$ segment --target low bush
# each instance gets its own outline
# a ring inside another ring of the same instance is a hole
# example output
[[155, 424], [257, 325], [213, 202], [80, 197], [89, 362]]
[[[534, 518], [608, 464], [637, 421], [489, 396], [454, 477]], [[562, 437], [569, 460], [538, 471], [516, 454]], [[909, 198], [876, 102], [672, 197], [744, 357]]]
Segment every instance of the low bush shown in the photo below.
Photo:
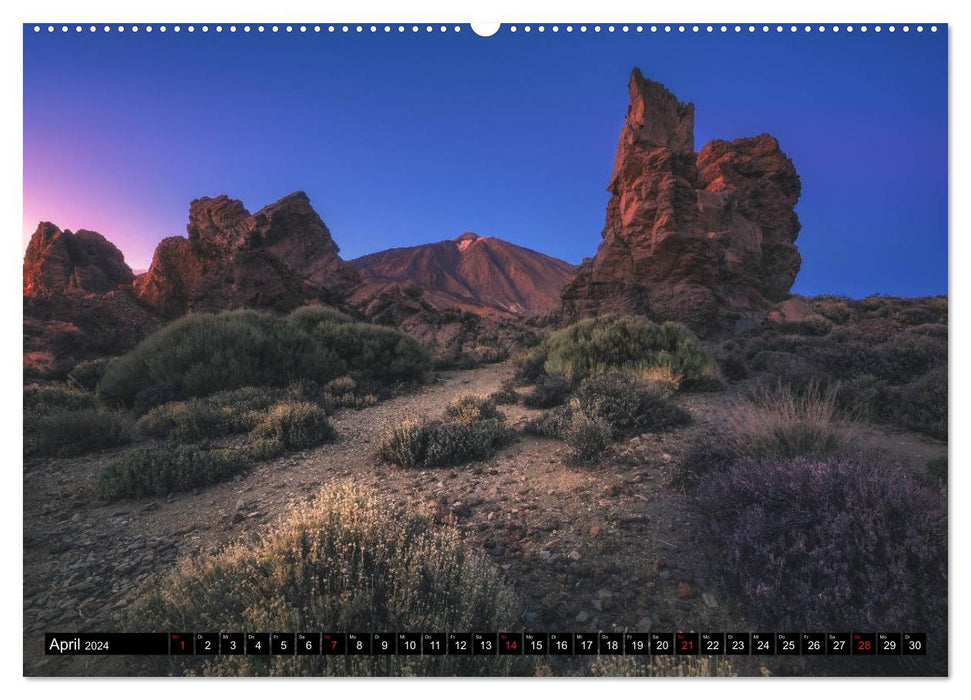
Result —
[[535, 383], [544, 373], [544, 368], [547, 358], [545, 350], [542, 344], [518, 358], [517, 367], [514, 376], [514, 381], [520, 385], [526, 385]]
[[572, 415], [570, 408], [565, 406], [561, 406], [544, 412], [538, 416], [527, 421], [524, 426], [525, 433], [542, 437], [559, 438], [563, 437], [566, 425], [570, 422]]
[[919, 431], [941, 440], [948, 440], [948, 371], [946, 367], [941, 367], [931, 371], [912, 382], [893, 391], [893, 401], [888, 410], [892, 417], [893, 422], [909, 429]]
[[90, 392], [94, 392], [98, 384], [105, 373], [108, 367], [114, 358], [101, 358], [93, 360], [80, 362], [72, 369], [67, 378], [70, 385], [80, 390]]
[[261, 385], [284, 386], [293, 381], [304, 379], [325, 382], [345, 372], [346, 366], [337, 353], [323, 342], [315, 332], [305, 331], [283, 317], [254, 311], [232, 311], [215, 314], [193, 314], [175, 321], [149, 336], [131, 351], [112, 363], [98, 387], [99, 394], [110, 400], [130, 402], [143, 391], [163, 387], [188, 396], [203, 396], [222, 390]]
[[498, 447], [507, 442], [508, 436], [503, 419], [489, 418], [466, 423], [410, 421], [397, 426], [384, 441], [380, 449], [380, 456], [387, 462], [406, 468], [434, 468], [451, 466], [486, 458]]
[[717, 434], [707, 433], [690, 443], [681, 462], [677, 466], [672, 480], [675, 485], [691, 489], [695, 488], [710, 476], [727, 469], [734, 465], [742, 457], [737, 441], [728, 436]]
[[312, 335], [325, 348], [336, 353], [353, 375], [386, 383], [415, 382], [423, 381], [431, 368], [431, 355], [414, 337], [388, 327], [365, 323], [319, 324]]
[[58, 413], [97, 408], [97, 403], [95, 397], [88, 393], [58, 385], [49, 386], [29, 385], [23, 388], [23, 404], [25, 428], [30, 421], [43, 416]]
[[564, 376], [575, 383], [593, 375], [618, 370], [638, 371], [661, 366], [670, 368], [688, 386], [697, 381], [707, 381], [717, 374], [717, 367], [696, 336], [681, 324], [673, 323], [656, 324], [640, 316], [603, 316], [578, 322], [552, 334], [543, 342], [538, 352], [547, 356], [543, 368], [547, 374]]
[[183, 446], [172, 448], [151, 448], [136, 451], [110, 463], [101, 473], [98, 483], [99, 490], [104, 497], [111, 500], [133, 497], [159, 496], [205, 486], [227, 480], [245, 470], [247, 462], [239, 452], [227, 449], [207, 450]]
[[25, 453], [37, 456], [71, 457], [128, 444], [132, 435], [132, 420], [126, 413], [95, 408], [81, 408], [73, 410], [63, 410], [31, 419], [29, 427], [25, 421]]
[[743, 460], [726, 471], [714, 473], [701, 484], [697, 503], [708, 524], [708, 535], [717, 546], [715, 552], [727, 591], [742, 603], [749, 618], [764, 626], [780, 629], [837, 629], [851, 619], [868, 629], [938, 629], [947, 622], [947, 508], [941, 492], [923, 486], [911, 473], [884, 465], [833, 458], [824, 460]]
[[536, 380], [535, 385], [531, 391], [523, 397], [524, 405], [531, 408], [549, 408], [560, 405], [569, 397], [573, 390], [573, 383], [564, 377], [543, 374]]
[[317, 446], [335, 439], [336, 433], [327, 418], [326, 412], [316, 405], [304, 402], [289, 401], [278, 404], [270, 409], [251, 431], [249, 437], [254, 443], [269, 443], [279, 445], [280, 451], [293, 451]]
[[760, 351], [751, 360], [751, 369], [764, 373], [764, 381], [770, 385], [780, 384], [788, 386], [796, 390], [800, 391], [816, 380], [819, 374], [810, 362], [795, 354], [789, 352], [775, 351]]
[[356, 381], [351, 377], [347, 375], [330, 381], [323, 387], [320, 401], [330, 409], [334, 410], [342, 408], [359, 409], [376, 405], [379, 401], [378, 397], [374, 394], [363, 392]]
[[576, 464], [593, 464], [599, 462], [612, 441], [613, 435], [609, 422], [598, 416], [589, 416], [576, 410], [562, 428], [562, 436], [569, 448], [569, 460]]
[[139, 390], [134, 399], [133, 406], [136, 415], [143, 415], [153, 409], [168, 403], [184, 400], [186, 396], [184, 391], [180, 388], [172, 385], [154, 385], [149, 387]]
[[[668, 366], [657, 366], [646, 368], [633, 373], [629, 372], [624, 373], [635, 378], [645, 385], [657, 392], [666, 396], [671, 396], [678, 391], [682, 383], [682, 377], [676, 375], [672, 369]], [[716, 382], [722, 382], [720, 375]]]
[[887, 419], [887, 411], [892, 405], [892, 391], [886, 382], [870, 375], [865, 374], [834, 384], [833, 395], [834, 403], [840, 415], [850, 420], [856, 420], [883, 421]]
[[287, 315], [287, 321], [307, 332], [311, 332], [320, 324], [340, 324], [353, 323], [354, 319], [348, 315], [335, 309], [316, 305], [311, 305], [296, 308]]
[[520, 399], [520, 395], [516, 391], [512, 382], [508, 380], [502, 382], [498, 390], [489, 395], [489, 399], [494, 403], [498, 405], [513, 405], [518, 403]]
[[[321, 385], [348, 373], [360, 378], [388, 383], [419, 381], [431, 366], [429, 355], [414, 337], [388, 328], [361, 323], [309, 322], [307, 318], [298, 319], [253, 311], [231, 311], [214, 314], [193, 314], [173, 322], [148, 337], [128, 353], [112, 362], [98, 386], [98, 394], [108, 400], [130, 404], [138, 402], [147, 409], [168, 401], [247, 386], [285, 386], [293, 382], [308, 381]], [[303, 312], [312, 316], [321, 312]]]
[[647, 384], [621, 372], [595, 375], [583, 381], [576, 392], [576, 401], [580, 410], [588, 416], [601, 418], [605, 420], [616, 436], [625, 436], [638, 433], [658, 431], [687, 424], [690, 420], [689, 414], [669, 399], [669, 387], [655, 382]]
[[914, 333], [897, 333], [891, 339], [875, 348], [869, 369], [871, 373], [892, 383], [899, 384], [911, 381], [935, 368], [946, 365], [948, 358], [948, 347], [947, 340]]
[[723, 353], [718, 359], [719, 366], [724, 377], [731, 381], [737, 381], [745, 379], [749, 376], [748, 365], [743, 354], [738, 349]]
[[203, 400], [193, 399], [186, 401], [168, 403], [157, 407], [140, 417], [136, 423], [137, 431], [145, 436], [163, 439], [169, 438], [182, 443], [191, 443], [246, 431], [252, 428], [258, 420], [258, 414], [253, 411], [239, 415], [231, 410], [221, 409]]
[[[295, 630], [433, 630], [518, 629], [521, 604], [501, 573], [481, 554], [468, 547], [453, 528], [433, 528], [427, 519], [398, 511], [394, 504], [345, 485], [325, 489], [314, 502], [297, 507], [287, 519], [263, 534], [258, 541], [236, 544], [219, 552], [184, 561], [169, 578], [143, 595], [127, 610], [126, 628], [141, 631], [184, 629]], [[340, 656], [294, 654], [283, 656], [245, 656], [191, 657], [181, 663], [197, 663], [199, 672], [206, 675], [512, 675], [533, 673], [528, 657], [465, 658], [457, 656]]]
[[287, 394], [295, 391], [294, 386], [284, 390], [271, 387], [246, 387], [241, 389], [219, 392], [206, 397], [166, 403], [151, 409], [137, 420], [136, 427], [142, 435], [163, 439], [169, 438], [182, 443], [190, 443], [250, 431], [261, 421], [267, 408]]
[[496, 406], [491, 400], [473, 395], [464, 395], [445, 407], [444, 416], [445, 421], [467, 424], [486, 419], [496, 419], [502, 422], [505, 418], [504, 414], [496, 408]]

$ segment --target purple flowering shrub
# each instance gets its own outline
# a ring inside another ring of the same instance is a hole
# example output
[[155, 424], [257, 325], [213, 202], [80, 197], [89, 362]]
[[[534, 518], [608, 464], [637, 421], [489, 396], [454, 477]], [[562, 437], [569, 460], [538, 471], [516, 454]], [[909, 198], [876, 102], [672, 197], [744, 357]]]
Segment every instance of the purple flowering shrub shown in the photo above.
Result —
[[921, 482], [910, 472], [838, 458], [823, 460], [744, 460], [725, 470], [716, 472], [700, 486], [697, 498], [722, 557], [719, 563], [726, 585], [760, 623], [780, 629], [872, 631], [934, 629], [947, 622], [947, 513], [945, 495]]

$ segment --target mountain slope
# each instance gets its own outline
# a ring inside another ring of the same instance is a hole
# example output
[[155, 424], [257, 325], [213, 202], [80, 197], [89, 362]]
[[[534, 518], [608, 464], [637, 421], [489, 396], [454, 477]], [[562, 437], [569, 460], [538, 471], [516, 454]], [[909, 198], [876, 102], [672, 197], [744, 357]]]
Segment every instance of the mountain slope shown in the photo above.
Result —
[[574, 266], [564, 261], [494, 238], [466, 233], [455, 239], [405, 248], [395, 248], [364, 256], [350, 261], [372, 291], [390, 284], [417, 286], [425, 291], [425, 299], [439, 308], [455, 307], [492, 315], [515, 315], [545, 312], [559, 307], [559, 293], [574, 273]]

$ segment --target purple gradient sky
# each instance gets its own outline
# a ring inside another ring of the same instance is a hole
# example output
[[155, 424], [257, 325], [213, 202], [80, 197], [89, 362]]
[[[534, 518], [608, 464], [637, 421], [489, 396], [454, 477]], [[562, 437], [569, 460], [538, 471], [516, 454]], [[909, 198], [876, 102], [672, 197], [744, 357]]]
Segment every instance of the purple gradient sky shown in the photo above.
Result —
[[348, 259], [377, 250], [450, 238], [468, 230], [503, 238], [576, 263], [595, 252], [603, 225], [607, 180], [626, 107], [626, 81], [633, 65], [696, 105], [696, 143], [770, 132], [793, 159], [803, 181], [800, 245], [804, 261], [794, 292], [921, 295], [947, 292], [947, 32], [764, 34], [509, 34], [480, 39], [469, 31], [440, 35], [157, 33], [34, 34], [31, 24], [24, 27], [24, 247], [40, 219], [65, 227], [96, 229], [120, 247], [133, 269], [148, 267], [155, 244], [166, 235], [184, 235], [188, 204], [194, 197], [224, 193], [241, 199], [252, 211], [298, 188], [306, 191]]

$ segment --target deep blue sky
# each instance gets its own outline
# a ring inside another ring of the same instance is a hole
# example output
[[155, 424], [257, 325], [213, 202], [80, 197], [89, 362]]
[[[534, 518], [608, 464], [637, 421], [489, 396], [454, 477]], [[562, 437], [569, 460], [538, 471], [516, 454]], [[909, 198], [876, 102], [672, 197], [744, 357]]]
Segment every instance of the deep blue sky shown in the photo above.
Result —
[[228, 33], [35, 32], [24, 29], [24, 246], [38, 219], [50, 220], [64, 228], [94, 228], [119, 245], [134, 268], [146, 268], [158, 239], [184, 234], [188, 204], [194, 197], [224, 193], [243, 200], [251, 212], [298, 188], [306, 191], [348, 259], [377, 250], [455, 237], [466, 230], [498, 237], [574, 262], [595, 252], [604, 220], [606, 186], [627, 104], [626, 82], [633, 65], [696, 106], [696, 145], [769, 131], [795, 163], [804, 187], [798, 210], [803, 226], [798, 242], [804, 262], [793, 291], [807, 293], [927, 295], [947, 292], [947, 28], [935, 32], [734, 34], [507, 32], [481, 39], [466, 28], [457, 34]]

